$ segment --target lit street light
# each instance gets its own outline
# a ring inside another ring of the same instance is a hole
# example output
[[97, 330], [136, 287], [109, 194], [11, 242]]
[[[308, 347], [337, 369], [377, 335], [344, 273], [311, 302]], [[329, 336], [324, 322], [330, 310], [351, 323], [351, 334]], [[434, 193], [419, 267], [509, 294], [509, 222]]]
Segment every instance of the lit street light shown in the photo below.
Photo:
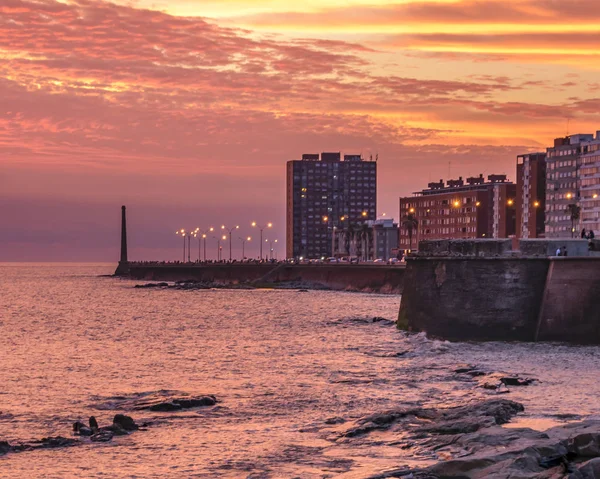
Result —
[[265, 239], [265, 242], [270, 244], [270, 254], [269, 256], [272, 261], [273, 257], [273, 250], [274, 252], [273, 245], [274, 243], [278, 243], [278, 240], [276, 239], [272, 241], [270, 241], [267, 239]]
[[251, 237], [249, 236], [246, 238], [239, 237], [242, 243], [242, 260], [246, 259], [245, 258], [245, 242], [247, 241], [251, 241]]
[[228, 239], [227, 238], [224, 234], [223, 236], [217, 237], [218, 236], [213, 236], [213, 238], [217, 239], [217, 260], [220, 261], [221, 261], [222, 257], [222, 253], [221, 240], [225, 241]]
[[227, 231], [228, 231], [229, 235], [229, 261], [233, 260], [232, 259], [232, 242], [231, 237], [233, 229], [234, 230], [239, 229], [239, 225], [237, 225], [234, 227], [230, 228], [226, 228], [225, 224], [224, 226], [223, 224], [221, 227], [222, 230]]
[[261, 226], [256, 223], [257, 222], [252, 222], [250, 226], [259, 228], [260, 232], [260, 260], [264, 259], [263, 258], [262, 253], [263, 253], [262, 249], [263, 237], [263, 230], [266, 228], [272, 228], [272, 223], [268, 223], [265, 225]]
[[185, 253], [186, 247], [185, 242], [186, 236], [188, 239], [188, 262], [190, 262], [190, 245], [192, 233], [186, 233], [185, 229], [182, 229], [175, 232], [176, 235], [184, 237], [183, 238], [183, 262], [185, 262]]
[[200, 228], [196, 228], [194, 232], [194, 237], [198, 237], [199, 243], [199, 255], [198, 257], [200, 262], [200, 243], [202, 239], [204, 240], [203, 257], [203, 261], [206, 262], [206, 245], [207, 237], [208, 233], [214, 232], [214, 229], [215, 228], [211, 227], [204, 231], [201, 231]]

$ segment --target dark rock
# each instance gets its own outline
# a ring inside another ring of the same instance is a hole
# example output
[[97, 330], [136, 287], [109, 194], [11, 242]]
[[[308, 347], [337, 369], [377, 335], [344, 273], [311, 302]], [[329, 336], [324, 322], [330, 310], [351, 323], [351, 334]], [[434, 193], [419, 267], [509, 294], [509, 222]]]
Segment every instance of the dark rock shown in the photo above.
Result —
[[171, 400], [158, 403], [148, 406], [149, 411], [162, 412], [167, 412], [206, 406], [210, 406], [215, 405], [217, 401], [214, 396], [202, 396], [204, 397], [192, 398], [176, 398]]
[[570, 438], [563, 443], [569, 452], [581, 457], [596, 457], [600, 456], [600, 431], [595, 433], [583, 433]]
[[172, 402], [163, 402], [161, 403], [155, 404], [147, 408], [151, 411], [160, 412], [168, 412], [180, 410], [183, 408], [181, 406]]
[[586, 462], [578, 467], [578, 472], [581, 476], [582, 479], [600, 479], [600, 457], [597, 457]]
[[150, 288], [167, 287], [169, 286], [168, 283], [164, 282], [160, 282], [158, 283], [154, 283], [138, 284], [133, 287], [137, 288]]
[[461, 406], [443, 411], [442, 414], [447, 420], [454, 419], [458, 419], [467, 416], [486, 416], [493, 417], [498, 425], [504, 424], [510, 421], [510, 419], [518, 413], [524, 411], [523, 405], [516, 402], [504, 399], [494, 399], [471, 405]]
[[96, 442], [107, 442], [111, 441], [114, 435], [111, 431], [103, 430], [101, 430], [94, 434], [90, 437], [91, 441]]
[[531, 378], [506, 377], [502, 377], [501, 376], [500, 381], [507, 386], [526, 386], [532, 384], [535, 380]]
[[122, 436], [127, 435], [130, 433], [117, 424], [111, 424], [113, 425], [105, 426], [100, 428], [99, 432], [109, 432], [114, 436]]
[[429, 426], [425, 426], [417, 429], [417, 432], [425, 432], [435, 434], [446, 435], [465, 434], [475, 432], [482, 428], [491, 426], [495, 424], [495, 421], [491, 418], [487, 417], [481, 418], [476, 417], [474, 418], [466, 418], [461, 420], [442, 422]]
[[0, 441], [0, 455], [3, 455], [11, 451], [12, 449], [9, 443], [5, 441]]
[[61, 437], [63, 436], [58, 436], [52, 437], [43, 438], [40, 440], [32, 442], [35, 448], [53, 448], [73, 446], [79, 443], [76, 439]]
[[339, 417], [332, 417], [334, 418], [329, 418], [325, 420], [325, 424], [332, 425], [345, 423], [347, 421], [343, 418]]
[[213, 396], [203, 396], [205, 397], [186, 399], [187, 398], [173, 400], [174, 403], [180, 406], [185, 409], [206, 406], [211, 406], [216, 404], [216, 398]]
[[97, 431], [99, 427], [98, 423], [95, 417], [94, 416], [90, 416], [89, 421], [89, 425], [90, 427], [93, 432]]
[[137, 430], [140, 428], [131, 417], [123, 414], [116, 414], [113, 419], [113, 424], [120, 426], [123, 430], [128, 431], [132, 431]]

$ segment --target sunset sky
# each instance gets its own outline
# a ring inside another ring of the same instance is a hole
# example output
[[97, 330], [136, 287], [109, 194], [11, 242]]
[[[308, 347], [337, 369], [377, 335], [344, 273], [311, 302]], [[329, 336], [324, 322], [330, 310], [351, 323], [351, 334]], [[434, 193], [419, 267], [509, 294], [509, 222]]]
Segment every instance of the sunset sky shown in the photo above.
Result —
[[429, 181], [460, 175], [506, 173], [513, 180], [516, 154], [545, 149], [555, 136], [600, 131], [600, 3], [596, 0], [457, 0], [453, 1], [313, 0], [294, 2], [279, 0], [143, 0], [112, 3], [96, 0], [0, 0], [0, 261], [118, 260], [119, 205], [127, 204], [130, 217], [130, 255], [135, 259], [179, 259], [181, 241], [173, 235], [174, 229], [239, 223], [247, 236], [251, 220], [276, 223], [271, 236], [280, 240], [282, 257], [285, 229], [285, 162], [307, 152], [333, 151], [379, 155], [379, 212], [398, 217], [398, 197], [422, 188]]

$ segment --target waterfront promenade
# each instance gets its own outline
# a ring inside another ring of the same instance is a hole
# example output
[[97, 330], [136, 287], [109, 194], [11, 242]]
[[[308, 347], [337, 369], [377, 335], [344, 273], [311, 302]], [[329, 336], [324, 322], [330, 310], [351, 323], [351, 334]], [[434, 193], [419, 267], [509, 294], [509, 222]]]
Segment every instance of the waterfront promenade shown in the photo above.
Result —
[[127, 262], [127, 271], [116, 271], [117, 275], [137, 280], [154, 281], [184, 281], [213, 282], [217, 284], [228, 285], [246, 284], [261, 287], [292, 287], [325, 289], [397, 294], [401, 294], [404, 286], [405, 265], [401, 263], [392, 265], [377, 263], [311, 263], [261, 262], [174, 263], [158, 262]]

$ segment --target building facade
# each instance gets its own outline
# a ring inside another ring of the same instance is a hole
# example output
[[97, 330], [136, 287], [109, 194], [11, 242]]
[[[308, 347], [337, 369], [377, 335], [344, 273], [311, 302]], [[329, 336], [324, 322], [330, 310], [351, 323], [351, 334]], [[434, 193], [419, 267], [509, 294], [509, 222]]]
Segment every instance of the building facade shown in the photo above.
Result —
[[[515, 234], [516, 224], [516, 185], [508, 181], [505, 175], [489, 175], [487, 183], [481, 174], [477, 177], [467, 178], [466, 183], [461, 177], [457, 180], [449, 180], [445, 185], [442, 179], [437, 183], [429, 183], [428, 188], [414, 194], [414, 196], [400, 198], [399, 250], [410, 250], [415, 248], [421, 240], [492, 238], [506, 238]], [[412, 229], [412, 239], [410, 232], [410, 221], [413, 217], [416, 222]]]
[[365, 261], [378, 259], [387, 260], [396, 256], [398, 247], [399, 235], [398, 224], [392, 219], [387, 219], [369, 220], [347, 229], [336, 229], [334, 243], [333, 256], [339, 258], [345, 257]]
[[554, 146], [547, 149], [546, 166], [546, 213], [545, 236], [549, 238], [572, 237], [580, 228], [580, 219], [573, 222], [569, 210], [569, 205], [579, 205], [581, 190], [581, 176], [582, 156], [585, 146], [594, 140], [594, 134], [577, 134], [554, 140]]
[[370, 219], [374, 220], [376, 216], [377, 186], [377, 162], [363, 159], [360, 155], [344, 155], [342, 160], [341, 153], [323, 153], [319, 154], [303, 154], [301, 160], [288, 161], [287, 166], [286, 252], [288, 258], [313, 258], [330, 257], [336, 248], [336, 231], [352, 229]]
[[398, 224], [392, 219], [379, 219], [379, 220], [368, 222], [372, 232], [373, 243], [372, 248], [372, 254], [370, 259], [381, 259], [386, 261], [397, 256], [392, 252], [397, 250], [399, 242], [399, 231]]
[[516, 215], [516, 236], [519, 238], [537, 238], [544, 237], [545, 229], [546, 187], [546, 153], [532, 153], [517, 156], [517, 163]]
[[595, 139], [582, 143], [580, 175], [580, 196], [581, 218], [580, 227], [584, 228], [588, 231], [593, 231], [596, 236], [600, 231], [600, 131], [597, 131]]

